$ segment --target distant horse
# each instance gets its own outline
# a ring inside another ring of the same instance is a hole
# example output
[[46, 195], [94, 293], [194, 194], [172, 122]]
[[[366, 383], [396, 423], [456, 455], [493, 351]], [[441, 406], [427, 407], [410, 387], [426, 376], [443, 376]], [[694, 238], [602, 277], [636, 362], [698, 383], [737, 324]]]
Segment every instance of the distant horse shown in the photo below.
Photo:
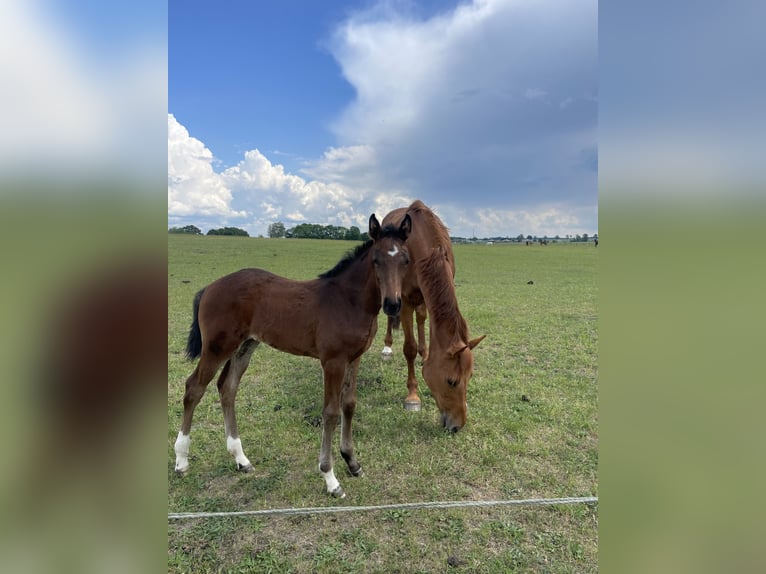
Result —
[[[441, 414], [441, 424], [451, 432], [456, 432], [466, 423], [466, 402], [467, 386], [473, 371], [472, 350], [484, 337], [469, 340], [467, 324], [459, 311], [454, 284], [455, 264], [448, 230], [435, 214], [418, 199], [408, 207], [394, 210], [384, 217], [382, 224], [396, 227], [409, 217], [412, 222], [412, 230], [406, 243], [413, 264], [407, 270], [402, 287], [402, 305], [400, 319], [404, 335], [403, 349], [408, 369], [407, 381], [408, 395], [404, 403], [407, 410], [420, 410], [421, 402], [417, 392], [418, 384], [414, 368], [414, 361], [419, 351], [423, 359], [422, 375], [433, 395]], [[425, 348], [424, 321], [430, 313], [429, 347]], [[413, 312], [417, 314], [418, 332], [418, 344], [415, 343], [413, 329]], [[385, 344], [390, 348], [391, 340], [387, 332]], [[389, 316], [389, 327], [396, 323]]]
[[400, 312], [402, 280], [409, 266], [409, 255], [405, 242], [411, 230], [412, 220], [406, 216], [395, 226], [382, 227], [373, 213], [369, 221], [369, 240], [343, 259], [331, 270], [310, 281], [294, 281], [260, 269], [244, 269], [217, 280], [198, 293], [194, 302], [194, 315], [187, 346], [187, 356], [192, 359], [201, 356], [199, 363], [186, 382], [183, 421], [175, 444], [176, 472], [185, 473], [189, 466], [190, 430], [194, 411], [209, 383], [223, 364], [223, 370], [217, 382], [224, 417], [227, 451], [233, 455], [239, 470], [252, 471], [253, 467], [243, 451], [235, 417], [235, 397], [243, 374], [254, 350], [260, 342], [289, 353], [317, 358], [321, 361], [324, 379], [323, 429], [319, 461], [319, 468], [329, 493], [339, 498], [345, 495], [333, 471], [332, 440], [338, 421], [342, 419], [340, 451], [352, 475], [359, 476], [362, 470], [355, 457], [351, 428], [356, 402], [356, 379], [361, 356], [370, 347], [377, 330], [377, 317], [381, 307], [387, 315]]

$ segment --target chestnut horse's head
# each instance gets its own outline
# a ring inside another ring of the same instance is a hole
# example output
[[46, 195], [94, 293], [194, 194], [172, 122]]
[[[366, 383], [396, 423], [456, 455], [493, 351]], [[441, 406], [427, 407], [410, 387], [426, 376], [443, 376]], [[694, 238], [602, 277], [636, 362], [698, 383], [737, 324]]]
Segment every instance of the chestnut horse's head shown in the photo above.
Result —
[[389, 226], [382, 228], [375, 215], [371, 214], [369, 221], [369, 235], [373, 242], [371, 250], [371, 255], [381, 295], [381, 305], [387, 316], [397, 316], [401, 308], [402, 282], [407, 271], [410, 261], [409, 253], [405, 243], [410, 232], [412, 223], [409, 215], [405, 216], [399, 227]]
[[458, 431], [465, 424], [467, 416], [467, 405], [466, 398], [468, 385], [473, 373], [473, 357], [472, 350], [485, 338], [482, 336], [466, 342], [453, 343], [449, 348], [443, 349], [436, 345], [432, 344], [427, 358], [423, 363], [422, 371], [423, 377], [430, 389], [440, 411], [441, 415], [440, 420], [445, 429], [453, 433]]
[[469, 339], [467, 324], [458, 307], [453, 277], [453, 268], [449, 263], [446, 250], [440, 246], [432, 249], [430, 254], [417, 262], [419, 286], [427, 303], [430, 317], [430, 343], [427, 357], [423, 363], [422, 374], [433, 395], [441, 414], [441, 423], [449, 431], [454, 433], [465, 425], [467, 414], [467, 387], [473, 373], [474, 360], [472, 351], [485, 337]]

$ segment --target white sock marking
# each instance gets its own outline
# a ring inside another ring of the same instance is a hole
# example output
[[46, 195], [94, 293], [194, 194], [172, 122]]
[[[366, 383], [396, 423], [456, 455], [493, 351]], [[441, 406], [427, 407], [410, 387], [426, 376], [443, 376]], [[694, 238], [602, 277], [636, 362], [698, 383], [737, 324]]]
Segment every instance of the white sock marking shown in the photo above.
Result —
[[322, 472], [320, 467], [320, 472], [325, 480], [326, 481], [327, 491], [328, 493], [332, 493], [341, 486], [339, 482], [336, 477], [332, 468], [327, 472]]
[[392, 348], [388, 346], [384, 346], [382, 353], [384, 355], [392, 355], [393, 353], [393, 352]]
[[388, 255], [392, 257], [393, 257], [398, 254], [399, 251], [397, 246], [395, 244], [392, 250], [387, 252]]
[[237, 464], [244, 467], [251, 466], [249, 459], [245, 455], [242, 448], [241, 441], [239, 437], [235, 439], [227, 435], [227, 451], [235, 457]]
[[174, 447], [176, 455], [175, 471], [184, 472], [188, 469], [189, 464], [188, 459], [190, 448], [190, 435], [185, 435], [180, 430], [176, 441]]

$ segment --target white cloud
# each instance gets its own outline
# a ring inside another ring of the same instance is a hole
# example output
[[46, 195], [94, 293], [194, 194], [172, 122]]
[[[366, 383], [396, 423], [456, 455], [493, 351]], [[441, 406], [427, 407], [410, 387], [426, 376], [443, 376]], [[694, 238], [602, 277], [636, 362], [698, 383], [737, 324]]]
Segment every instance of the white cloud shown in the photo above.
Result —
[[482, 235], [592, 233], [596, 228], [596, 99], [582, 95], [597, 93], [597, 3], [567, 0], [554, 4], [524, 0], [477, 0], [428, 19], [418, 19], [396, 12], [396, 4], [380, 3], [365, 12], [353, 15], [338, 27], [328, 47], [357, 95], [330, 125], [338, 141], [319, 158], [305, 161], [299, 173], [290, 173], [257, 150], [248, 151], [240, 162], [219, 175], [232, 193], [231, 208], [252, 212], [249, 230], [264, 234], [269, 224], [281, 219], [288, 227], [305, 221], [323, 224], [356, 225], [364, 230], [371, 211], [381, 216], [418, 198], [436, 207], [455, 235], [470, 236], [474, 230]]
[[215, 172], [212, 165], [213, 155], [200, 140], [190, 136], [185, 127], [180, 124], [172, 114], [168, 114], [168, 214], [172, 217], [198, 215], [202, 216], [237, 217], [245, 217], [247, 212], [233, 210], [231, 206], [232, 194], [221, 175]]
[[[376, 161], [366, 166], [365, 181], [385, 184], [399, 195], [422, 197], [426, 201], [460, 205], [468, 194], [477, 206], [498, 205], [526, 210], [539, 201], [596, 205], [596, 168], [578, 160], [585, 154], [594, 155], [597, 141], [596, 102], [581, 95], [595, 93], [597, 88], [597, 3], [572, 0], [554, 3], [519, 0], [478, 0], [425, 20], [393, 12], [390, 4], [350, 17], [337, 31], [330, 46], [346, 80], [356, 89], [356, 97], [332, 126], [340, 144], [369, 149]], [[530, 106], [530, 101], [566, 102], [562, 105]]]
[[[317, 179], [307, 180], [295, 174], [286, 173], [282, 165], [273, 163], [257, 149], [246, 152], [243, 160], [222, 172], [221, 177], [236, 195], [238, 204], [247, 205], [254, 215], [250, 225], [256, 233], [264, 233], [270, 223], [280, 220], [288, 227], [301, 223], [317, 223], [339, 225], [346, 227], [354, 225], [364, 230], [369, 214], [365, 214], [367, 202], [365, 196], [338, 181], [342, 177], [331, 177], [328, 169], [317, 168], [328, 176], [324, 182]], [[333, 151], [329, 149], [325, 156], [330, 164], [345, 164], [356, 155], [353, 149]]]
[[[283, 165], [274, 164], [257, 149], [247, 152], [242, 161], [220, 173], [215, 173], [213, 154], [203, 143], [189, 135], [187, 130], [170, 114], [168, 124], [168, 194], [169, 214], [174, 222], [200, 224], [200, 219], [211, 222], [210, 227], [228, 224], [231, 218], [241, 218], [234, 225], [247, 229], [252, 235], [265, 234], [271, 222], [282, 221], [288, 228], [304, 222], [358, 227], [365, 232], [370, 213], [375, 213], [381, 220], [390, 210], [407, 205], [418, 197], [402, 191], [398, 193], [373, 186], [361, 193], [338, 182], [343, 180], [343, 174], [374, 161], [369, 147], [329, 148], [314, 169], [325, 174], [327, 181], [310, 180], [285, 172]], [[436, 200], [427, 202], [449, 227], [454, 236], [514, 236], [519, 233], [543, 236], [590, 233], [598, 230], [595, 226], [584, 223], [593, 219], [596, 206], [583, 208], [564, 205], [546, 204], [528, 208], [470, 208], [470, 197], [460, 205]]]
[[[307, 222], [338, 225], [346, 227], [356, 226], [365, 231], [370, 213], [375, 212], [381, 217], [390, 210], [410, 202], [412, 198], [386, 194], [377, 194], [377, 190], [371, 188], [362, 193], [341, 182], [343, 175], [360, 169], [373, 159], [365, 147], [329, 149], [315, 165], [317, 172], [325, 176], [324, 180], [316, 179], [307, 180], [298, 175], [287, 173], [282, 165], [274, 164], [257, 149], [248, 151], [238, 164], [218, 173], [214, 169], [214, 156], [204, 143], [192, 136], [170, 113], [168, 119], [168, 218], [175, 224], [208, 222], [210, 227], [230, 224], [247, 229], [253, 235], [266, 234], [270, 224], [280, 220], [288, 227]], [[240, 218], [235, 224], [228, 221], [233, 218]]]
[[541, 205], [534, 209], [515, 210], [511, 209], [482, 209], [470, 210], [455, 208], [448, 205], [431, 206], [443, 220], [450, 223], [452, 234], [467, 237], [475, 236], [480, 237], [514, 237], [519, 234], [543, 237], [574, 235], [585, 233], [591, 234], [598, 231], [597, 227], [583, 222], [591, 220], [592, 214], [565, 206]]

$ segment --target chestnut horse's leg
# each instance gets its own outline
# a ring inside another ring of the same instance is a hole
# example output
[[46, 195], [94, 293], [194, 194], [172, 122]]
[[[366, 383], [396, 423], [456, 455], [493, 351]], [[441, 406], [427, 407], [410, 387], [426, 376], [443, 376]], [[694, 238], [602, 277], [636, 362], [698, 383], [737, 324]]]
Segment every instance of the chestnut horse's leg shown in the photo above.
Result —
[[356, 386], [360, 357], [349, 364], [346, 369], [341, 395], [342, 422], [341, 431], [341, 454], [353, 476], [361, 476], [363, 473], [360, 465], [356, 459], [355, 454], [352, 435], [352, 419], [355, 411], [356, 401]]
[[234, 456], [238, 469], [250, 473], [254, 468], [243, 451], [237, 427], [235, 411], [235, 401], [241, 378], [248, 366], [252, 353], [260, 342], [253, 339], [248, 339], [240, 347], [235, 354], [226, 364], [217, 382], [223, 412], [227, 451]]
[[174, 446], [176, 457], [175, 471], [183, 474], [188, 470], [189, 464], [188, 459], [190, 447], [190, 432], [194, 410], [203, 396], [207, 386], [218, 370], [222, 361], [218, 359], [213, 359], [203, 352], [201, 359], [194, 371], [186, 380], [186, 388], [183, 400], [184, 410], [181, 428]]
[[413, 315], [414, 309], [403, 299], [400, 313], [401, 325], [404, 335], [404, 341], [403, 350], [407, 363], [408, 372], [407, 381], [408, 396], [405, 400], [404, 405], [406, 410], [417, 411], [421, 410], [421, 401], [418, 395], [418, 382], [415, 373], [414, 362], [416, 358], [418, 350], [417, 344], [414, 337], [413, 326]]
[[338, 498], [344, 498], [345, 494], [336, 477], [333, 470], [332, 443], [333, 435], [340, 416], [340, 395], [346, 369], [345, 359], [335, 359], [322, 362], [324, 378], [324, 397], [322, 437], [319, 461], [319, 469], [326, 483], [327, 492]]
[[382, 353], [383, 358], [390, 358], [393, 354], [392, 343], [393, 345], [393, 337], [392, 333], [394, 325], [394, 323], [399, 320], [388, 315], [387, 320], [387, 328], [386, 333], [384, 339], [384, 347]]
[[416, 307], [415, 311], [416, 315], [418, 338], [418, 352], [424, 361], [428, 358], [428, 350], [425, 337], [425, 322], [427, 318], [427, 308], [424, 302]]

